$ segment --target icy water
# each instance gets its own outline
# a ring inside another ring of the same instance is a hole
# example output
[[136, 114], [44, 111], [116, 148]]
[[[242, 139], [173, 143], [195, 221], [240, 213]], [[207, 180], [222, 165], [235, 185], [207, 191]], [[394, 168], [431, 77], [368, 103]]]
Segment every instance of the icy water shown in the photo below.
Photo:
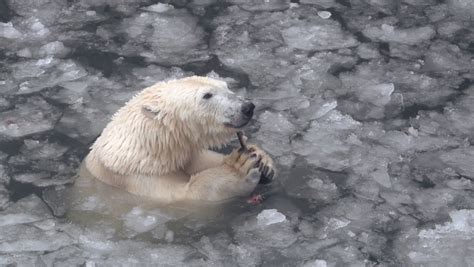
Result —
[[[176, 0], [168, 4], [142, 0], [0, 0], [0, 265], [25, 266], [323, 266], [474, 266], [474, 110], [474, 2], [470, 0], [304, 0], [296, 1], [274, 0], [261, 1], [247, 0]], [[180, 206], [166, 207], [116, 191], [90, 180], [76, 181], [76, 185], [97, 189], [70, 208], [66, 204], [81, 161], [115, 110], [139, 90], [158, 81], [194, 75], [223, 78], [238, 93], [254, 100], [257, 107], [255, 118], [246, 130], [251, 142], [259, 144], [275, 158], [280, 172], [274, 183], [256, 189], [266, 197], [262, 204], [254, 205], [240, 199], [227, 204], [201, 207]]]

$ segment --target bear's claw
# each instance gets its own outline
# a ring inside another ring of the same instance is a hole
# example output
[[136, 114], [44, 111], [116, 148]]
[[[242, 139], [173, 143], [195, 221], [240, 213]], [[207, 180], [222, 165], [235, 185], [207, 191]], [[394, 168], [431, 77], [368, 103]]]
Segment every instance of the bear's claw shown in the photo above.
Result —
[[245, 175], [249, 174], [251, 170], [259, 167], [262, 160], [262, 156], [256, 153], [249, 153], [249, 151], [242, 151], [238, 149], [232, 152], [228, 157], [226, 161], [226, 163]]
[[270, 183], [273, 179], [275, 175], [276, 171], [273, 164], [273, 160], [271, 158], [268, 154], [258, 147], [254, 145], [247, 145], [247, 151], [261, 156], [261, 159], [258, 166], [258, 170], [260, 173], [260, 179], [259, 183], [262, 184], [266, 184]]
[[266, 184], [270, 183], [273, 179], [275, 175], [276, 171], [273, 164], [273, 159], [261, 149], [255, 145], [249, 145], [245, 144], [245, 146], [235, 150], [228, 156], [226, 161], [228, 165], [238, 170], [245, 175], [249, 174], [252, 169], [257, 169], [260, 174], [259, 184]]

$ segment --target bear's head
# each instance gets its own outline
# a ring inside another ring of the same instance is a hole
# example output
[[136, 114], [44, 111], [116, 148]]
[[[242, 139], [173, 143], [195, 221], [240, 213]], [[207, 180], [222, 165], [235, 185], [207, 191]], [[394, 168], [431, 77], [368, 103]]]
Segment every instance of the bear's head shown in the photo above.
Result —
[[153, 119], [158, 119], [166, 117], [173, 117], [173, 121], [178, 121], [186, 123], [188, 125], [198, 125], [206, 127], [232, 129], [240, 128], [246, 125], [253, 115], [254, 106], [253, 103], [246, 101], [229, 90], [226, 83], [222, 81], [204, 77], [194, 76], [178, 80], [174, 80], [163, 84], [158, 84], [150, 90], [150, 102], [142, 106], [144, 114]]
[[218, 146], [228, 141], [229, 137], [233, 135], [238, 129], [246, 125], [252, 117], [255, 106], [252, 102], [243, 99], [229, 90], [226, 83], [222, 81], [205, 77], [194, 76], [186, 78], [157, 84], [144, 90], [141, 97], [143, 100], [141, 106], [141, 113], [148, 119], [160, 123], [164, 127], [173, 131], [177, 134], [184, 135], [192, 139], [205, 146]]

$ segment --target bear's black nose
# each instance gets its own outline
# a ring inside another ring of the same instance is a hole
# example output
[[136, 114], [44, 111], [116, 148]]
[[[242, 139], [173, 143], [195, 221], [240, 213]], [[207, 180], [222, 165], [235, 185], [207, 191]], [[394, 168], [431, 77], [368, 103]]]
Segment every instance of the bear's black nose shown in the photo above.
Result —
[[252, 102], [245, 102], [242, 104], [241, 111], [245, 116], [252, 117], [255, 106]]

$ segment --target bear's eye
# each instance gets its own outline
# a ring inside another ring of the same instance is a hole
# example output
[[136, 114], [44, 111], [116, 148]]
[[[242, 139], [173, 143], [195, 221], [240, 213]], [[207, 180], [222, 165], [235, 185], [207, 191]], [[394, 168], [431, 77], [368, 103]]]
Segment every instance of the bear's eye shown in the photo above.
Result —
[[203, 95], [203, 99], [209, 99], [214, 95], [211, 93], [207, 93]]

